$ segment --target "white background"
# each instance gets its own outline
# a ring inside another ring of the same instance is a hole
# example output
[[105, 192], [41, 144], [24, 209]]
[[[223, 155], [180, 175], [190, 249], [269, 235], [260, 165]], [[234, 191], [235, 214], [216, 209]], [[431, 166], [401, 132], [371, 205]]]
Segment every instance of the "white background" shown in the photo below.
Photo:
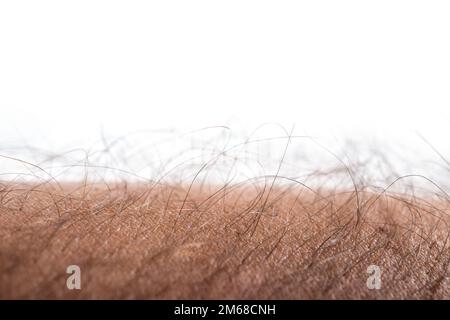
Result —
[[171, 128], [198, 128], [215, 125], [234, 125], [241, 128], [253, 128], [264, 122], [275, 122], [288, 126], [295, 122], [298, 131], [324, 135], [329, 133], [343, 137], [364, 134], [398, 139], [404, 144], [421, 143], [414, 134], [418, 131], [444, 153], [448, 150], [447, 139], [450, 133], [450, 1], [248, 1], [244, 0], [232, 1], [24, 1], [0, 1], [0, 144], [4, 146], [22, 143], [43, 144], [49, 149], [98, 138], [101, 129], [115, 135], [142, 129]]

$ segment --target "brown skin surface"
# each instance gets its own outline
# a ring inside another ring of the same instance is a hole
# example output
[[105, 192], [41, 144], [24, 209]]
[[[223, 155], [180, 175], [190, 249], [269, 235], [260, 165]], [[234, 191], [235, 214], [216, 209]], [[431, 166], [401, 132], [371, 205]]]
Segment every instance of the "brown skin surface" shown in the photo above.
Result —
[[[0, 190], [0, 299], [26, 298], [145, 299], [181, 298], [194, 299], [392, 299], [450, 299], [450, 284], [447, 278], [450, 255], [448, 217], [450, 206], [446, 200], [413, 198], [391, 194], [359, 193], [359, 206], [355, 192], [312, 191], [301, 186], [278, 187], [271, 189], [249, 185], [221, 187], [195, 186], [189, 190], [183, 186], [150, 186], [134, 184], [86, 184], [58, 186], [50, 184], [38, 186], [3, 183]], [[82, 289], [70, 291], [66, 286], [66, 267], [77, 264], [81, 267]], [[378, 265], [382, 271], [382, 289], [370, 291], [366, 285], [369, 265]]]

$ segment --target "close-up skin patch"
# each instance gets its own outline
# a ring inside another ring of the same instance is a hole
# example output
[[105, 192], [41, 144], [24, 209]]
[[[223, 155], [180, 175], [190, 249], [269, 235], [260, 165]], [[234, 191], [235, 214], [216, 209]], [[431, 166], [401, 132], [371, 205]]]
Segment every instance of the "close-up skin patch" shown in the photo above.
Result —
[[311, 191], [295, 184], [269, 189], [254, 182], [254, 186], [192, 187], [168, 185], [163, 186], [114, 184], [106, 186], [101, 184], [83, 184], [57, 187], [51, 184], [38, 186], [2, 184], [0, 213], [1, 223], [1, 297], [6, 298], [171, 299], [415, 299], [446, 298], [449, 293], [447, 273], [450, 260], [448, 220], [449, 200], [445, 198], [424, 199], [386, 192], [381, 196], [372, 192], [358, 192], [359, 205], [356, 192]]

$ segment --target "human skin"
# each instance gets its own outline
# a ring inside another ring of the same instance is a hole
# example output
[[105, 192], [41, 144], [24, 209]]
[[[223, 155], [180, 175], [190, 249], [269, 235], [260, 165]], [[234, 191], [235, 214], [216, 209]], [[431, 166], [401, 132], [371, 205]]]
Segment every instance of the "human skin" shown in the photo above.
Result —
[[[447, 277], [450, 259], [448, 216], [450, 205], [446, 198], [409, 196], [385, 192], [312, 189], [293, 184], [268, 187], [257, 183], [219, 186], [213, 185], [196, 185], [117, 183], [76, 183], [60, 185], [50, 182], [39, 184], [17, 184], [5, 181], [0, 187], [0, 299], [313, 299], [450, 299], [450, 284]], [[80, 266], [81, 290], [69, 290], [66, 284], [68, 277], [67, 268], [72, 265]], [[381, 289], [371, 289], [367, 285], [371, 265], [381, 269]]]

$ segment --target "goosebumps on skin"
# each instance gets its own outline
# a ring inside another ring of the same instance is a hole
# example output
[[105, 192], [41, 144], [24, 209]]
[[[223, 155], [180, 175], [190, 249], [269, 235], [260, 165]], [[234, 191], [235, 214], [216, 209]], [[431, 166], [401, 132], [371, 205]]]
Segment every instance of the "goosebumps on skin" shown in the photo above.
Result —
[[[252, 184], [228, 186], [203, 186], [125, 184], [33, 185], [6, 183], [0, 184], [0, 298], [105, 298], [272, 299], [338, 299], [355, 298], [366, 299], [403, 298], [444, 299], [450, 297], [450, 285], [447, 278], [450, 256], [448, 217], [450, 206], [448, 200], [435, 197], [423, 198], [387, 193], [331, 191], [324, 189], [311, 190], [299, 185], [282, 185], [269, 188], [256, 183]], [[66, 268], [71, 265], [79, 265], [81, 276], [81, 290], [68, 290]], [[381, 274], [380, 290], [368, 289], [369, 266], [379, 266]]]

